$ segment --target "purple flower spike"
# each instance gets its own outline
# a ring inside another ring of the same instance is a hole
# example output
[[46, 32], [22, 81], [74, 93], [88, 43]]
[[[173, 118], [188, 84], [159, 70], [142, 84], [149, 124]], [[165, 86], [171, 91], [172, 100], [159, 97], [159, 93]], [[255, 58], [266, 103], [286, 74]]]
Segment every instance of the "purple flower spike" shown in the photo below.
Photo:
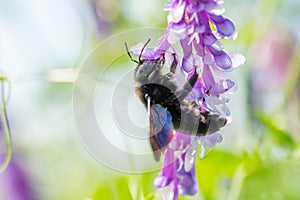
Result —
[[[226, 116], [227, 124], [231, 122], [230, 111], [226, 104], [230, 101], [228, 95], [237, 89], [237, 85], [230, 75], [231, 70], [244, 64], [246, 60], [242, 55], [238, 54], [228, 55], [219, 39], [235, 39], [237, 35], [235, 27], [232, 21], [222, 15], [226, 11], [222, 6], [224, 0], [168, 0], [164, 6], [164, 10], [169, 12], [167, 19], [168, 25], [163, 35], [160, 39], [156, 47], [152, 50], [146, 47], [141, 56], [144, 59], [155, 59], [165, 54], [166, 63], [170, 63], [169, 55], [175, 53], [178, 64], [176, 72], [189, 80], [195, 72], [198, 74], [198, 79], [193, 87], [191, 92], [186, 96], [185, 100], [196, 104], [195, 109], [199, 109], [199, 112], [205, 112], [216, 113], [219, 115]], [[193, 195], [197, 193], [198, 189], [198, 184], [195, 175], [195, 166], [196, 152], [198, 148], [198, 144], [201, 143], [201, 149], [200, 156], [204, 156], [206, 148], [212, 148], [223, 139], [220, 132], [216, 132], [203, 136], [193, 136], [176, 131], [174, 139], [170, 142], [165, 154], [163, 168], [158, 177], [155, 179], [154, 184], [157, 188], [164, 188], [165, 199], [169, 199], [176, 200], [179, 195]], [[143, 45], [139, 44], [131, 49], [134, 54], [139, 55]], [[182, 51], [182, 57], [173, 49], [173, 45], [180, 43]], [[177, 80], [178, 87], [183, 85], [181, 80]], [[173, 60], [173, 56], [171, 56], [171, 63]]]
[[169, 187], [174, 187], [170, 194], [165, 195], [171, 199], [176, 200], [179, 194], [188, 195], [195, 195], [198, 191], [198, 185], [195, 174], [195, 168], [194, 164], [187, 172], [185, 166], [187, 158], [186, 153], [189, 148], [192, 141], [190, 136], [176, 131], [176, 139], [172, 141], [172, 147], [168, 148], [165, 155], [164, 164], [163, 168], [160, 174], [154, 181], [154, 185], [158, 188]]

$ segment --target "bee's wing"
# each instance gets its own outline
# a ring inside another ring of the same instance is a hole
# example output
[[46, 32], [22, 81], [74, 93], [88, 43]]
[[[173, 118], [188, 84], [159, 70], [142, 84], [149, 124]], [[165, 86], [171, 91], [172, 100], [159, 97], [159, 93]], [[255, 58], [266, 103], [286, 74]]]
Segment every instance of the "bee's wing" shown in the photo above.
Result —
[[149, 118], [150, 122], [150, 141], [152, 149], [154, 153], [155, 161], [159, 161], [161, 155], [164, 150], [172, 139], [173, 137], [173, 128], [172, 117], [170, 113], [160, 105], [156, 104], [152, 106], [151, 105]]

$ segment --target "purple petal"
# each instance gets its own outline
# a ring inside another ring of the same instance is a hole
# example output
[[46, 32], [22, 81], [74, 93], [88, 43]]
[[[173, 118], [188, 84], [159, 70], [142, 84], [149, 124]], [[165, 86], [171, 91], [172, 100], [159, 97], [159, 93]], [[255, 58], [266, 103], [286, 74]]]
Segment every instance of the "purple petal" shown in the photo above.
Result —
[[223, 138], [221, 134], [219, 132], [215, 132], [215, 133], [203, 136], [200, 137], [201, 143], [202, 143], [201, 150], [199, 156], [200, 158], [204, 158], [211, 149], [218, 143], [222, 142]]
[[205, 5], [205, 10], [209, 13], [217, 15], [222, 15], [225, 11], [225, 10], [222, 6], [215, 2], [211, 1], [206, 4]]
[[[149, 60], [156, 59], [156, 58], [160, 57], [161, 54], [158, 54], [153, 50], [149, 48], [145, 47], [142, 53], [141, 58], [143, 58], [147, 60]], [[141, 52], [141, 51], [145, 45], [143, 44], [145, 43], [139, 43], [136, 45], [131, 47], [130, 50], [132, 53], [138, 56], [140, 56]]]
[[202, 37], [204, 44], [210, 46], [215, 43], [217, 39], [216, 38], [212, 33], [205, 33], [207, 34], [203, 34]]
[[175, 157], [174, 152], [171, 148], [168, 148], [166, 153], [165, 155], [164, 162], [162, 170], [160, 174], [154, 181], [154, 183], [155, 187], [160, 188], [164, 187], [170, 184], [175, 177], [176, 179], [176, 163], [177, 161]]
[[184, 58], [187, 58], [191, 56], [192, 52], [192, 46], [193, 45], [189, 44], [189, 37], [185, 37], [187, 38], [180, 40], [181, 46], [184, 54]]
[[[199, 71], [202, 71], [204, 64], [202, 57], [201, 57], [197, 55], [194, 57], [194, 65], [197, 69]], [[200, 73], [202, 72], [198, 72]]]
[[178, 42], [180, 40], [185, 38], [186, 36], [186, 28], [184, 24], [179, 24], [181, 25], [175, 25], [171, 27], [173, 28], [170, 28], [170, 30], [168, 34], [168, 41], [170, 44], [174, 44]]
[[180, 149], [184, 149], [190, 145], [191, 141], [191, 136], [187, 134], [182, 133], [178, 131], [176, 131], [175, 134], [175, 140], [174, 142], [176, 143], [174, 147], [176, 148], [172, 150], [174, 150], [175, 151]]
[[195, 167], [193, 166], [191, 170], [188, 172], [183, 173], [179, 182], [179, 192], [180, 194], [193, 195], [197, 193], [198, 191], [198, 184], [195, 175]]
[[200, 33], [204, 33], [206, 29], [206, 26], [204, 25], [199, 25], [201, 26], [196, 26], [195, 31], [195, 32]]
[[166, 177], [161, 175], [159, 175], [159, 176], [155, 178], [154, 182], [154, 186], [157, 188], [162, 188], [168, 186], [172, 180], [172, 179]]
[[184, 162], [184, 170], [186, 171], [190, 171], [195, 164], [195, 153], [197, 149], [198, 145], [197, 143], [196, 149], [192, 150], [189, 150], [192, 148], [188, 148], [190, 149], [186, 152]]
[[164, 163], [162, 173], [162, 175], [170, 177], [172, 177], [173, 174], [175, 170], [174, 168], [174, 164], [176, 160], [176, 156], [175, 158], [174, 151], [170, 148], [168, 148], [165, 155], [164, 159]]
[[221, 134], [217, 132], [218, 133], [208, 134], [210, 135], [201, 136], [200, 139], [202, 143], [203, 146], [206, 147], [212, 148], [213, 147], [218, 143], [220, 143], [223, 139], [222, 135]]
[[154, 51], [152, 49], [146, 48], [142, 53], [141, 57], [147, 60], [151, 60], [159, 58], [161, 54], [158, 54]]
[[188, 100], [195, 100], [199, 99], [199, 98], [204, 96], [205, 92], [205, 89], [202, 87], [195, 87], [191, 90], [193, 91], [185, 98]]
[[214, 56], [210, 53], [208, 51], [208, 54], [207, 52], [203, 58], [203, 63], [208, 65], [212, 65], [214, 62]]
[[176, 7], [172, 9], [170, 14], [171, 18], [170, 20], [176, 23], [180, 22], [183, 19], [184, 15], [185, 5], [185, 1], [179, 1], [179, 3], [175, 6]]
[[195, 28], [194, 25], [187, 25], [186, 30], [187, 35], [191, 35], [192, 34], [195, 32]]
[[216, 15], [210, 14], [209, 16], [212, 21], [216, 23], [220, 23], [224, 21], [224, 17], [221, 15]]
[[216, 55], [214, 56], [216, 63], [217, 66], [222, 70], [231, 70], [232, 68], [232, 62], [230, 57], [223, 51], [220, 52]]
[[190, 45], [193, 41], [197, 44], [199, 44], [200, 41], [199, 34], [196, 32], [190, 35], [189, 43]]
[[211, 47], [217, 51], [219, 52], [223, 50], [224, 48], [223, 44], [218, 40], [216, 40], [216, 42], [212, 44], [212, 46]]
[[203, 47], [194, 40], [193, 43], [195, 49], [198, 56], [199, 55], [201, 57], [203, 57], [205, 55], [205, 51], [204, 51]]
[[202, 76], [204, 83], [207, 89], [208, 88], [214, 87], [212, 86], [215, 85], [215, 81], [209, 66], [208, 65], [204, 65], [203, 72], [202, 71]]
[[190, 14], [192, 14], [196, 12], [195, 9], [195, 8], [191, 3], [187, 5], [186, 8], [186, 12]]
[[221, 36], [229, 37], [235, 34], [235, 27], [233, 23], [233, 22], [228, 19], [224, 18], [224, 20], [222, 22], [216, 23], [216, 25], [218, 32]]
[[168, 35], [167, 30], [161, 38], [160, 38], [158, 43], [155, 49], [153, 50], [158, 54], [156, 55], [161, 55], [167, 51], [171, 46], [169, 42], [168, 43], [167, 35], [167, 33]]
[[189, 0], [190, 4], [193, 6], [197, 6], [199, 2], [197, 1], [199, 0]]
[[216, 83], [210, 90], [210, 94], [217, 96], [218, 95], [224, 93], [233, 87], [235, 84], [232, 80], [228, 79], [226, 80], [221, 80]]
[[138, 55], [140, 55], [141, 49], [142, 49], [144, 45], [145, 44], [141, 42], [131, 47], [130, 50], [133, 54]]
[[173, 0], [168, 0], [164, 5], [163, 9], [165, 10], [163, 11], [170, 11], [172, 8], [173, 4]]
[[169, 184], [169, 186], [167, 186], [164, 190], [163, 194], [162, 195], [162, 199], [171, 200], [177, 200], [179, 195], [177, 185], [177, 181], [172, 182], [174, 183]]
[[185, 153], [181, 155], [182, 165], [179, 163], [181, 161], [178, 159], [176, 164], [177, 171], [177, 175], [179, 180], [178, 185], [180, 195], [181, 194], [194, 195], [198, 190], [198, 186], [197, 181], [195, 175], [195, 167], [193, 162], [193, 164], [189, 171], [186, 171], [185, 168], [186, 168], [184, 165], [186, 156], [185, 154], [187, 153]]
[[227, 104], [223, 104], [223, 106], [222, 110], [226, 117], [227, 123], [228, 126], [232, 121], [232, 117], [231, 116], [230, 117], [231, 113], [229, 109], [226, 105]]
[[194, 70], [193, 60], [193, 56], [192, 55], [188, 58], [183, 58], [182, 61], [182, 68], [184, 71], [189, 73], [190, 72]]
[[182, 133], [178, 131], [176, 131], [175, 135], [176, 133], [176, 139], [179, 141], [184, 141], [185, 143], [186, 144], [190, 142], [190, 136], [186, 134]]

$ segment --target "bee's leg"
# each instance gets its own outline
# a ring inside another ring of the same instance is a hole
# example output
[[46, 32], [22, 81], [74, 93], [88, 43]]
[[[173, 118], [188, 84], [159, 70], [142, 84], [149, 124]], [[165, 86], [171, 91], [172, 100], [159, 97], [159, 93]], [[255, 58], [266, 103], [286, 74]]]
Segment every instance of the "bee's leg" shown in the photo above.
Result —
[[[178, 62], [176, 58], [176, 54], [175, 53], [171, 54], [173, 55], [174, 59], [170, 67], [170, 72], [164, 75], [161, 80], [160, 83], [160, 84], [165, 86], [166, 87], [167, 87], [173, 91], [175, 91], [177, 87], [176, 86], [173, 82], [173, 75], [175, 74], [176, 70], [176, 69]], [[164, 57], [164, 54], [163, 55]]]
[[174, 59], [170, 67], [170, 72], [174, 74], [175, 74], [176, 70], [176, 69], [178, 62], [176, 58], [176, 54], [175, 53], [171, 54], [173, 55]]
[[159, 59], [159, 63], [163, 66], [165, 62], [165, 54], [163, 53]]
[[188, 80], [188, 82], [184, 84], [183, 89], [175, 92], [176, 98], [177, 96], [178, 101], [182, 101], [191, 91], [195, 84], [198, 78], [198, 74], [195, 69], [194, 75], [193, 73], [192, 77]]
[[194, 72], [194, 73], [190, 79], [188, 80], [188, 84], [189, 84], [191, 88], [193, 88], [197, 80], [199, 75], [198, 74], [196, 70], [196, 68]]

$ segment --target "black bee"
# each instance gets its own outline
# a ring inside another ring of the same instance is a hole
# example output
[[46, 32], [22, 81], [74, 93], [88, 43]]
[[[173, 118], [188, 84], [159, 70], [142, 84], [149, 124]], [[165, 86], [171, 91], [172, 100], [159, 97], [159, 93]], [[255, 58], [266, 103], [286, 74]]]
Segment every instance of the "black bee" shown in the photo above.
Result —
[[145, 106], [148, 112], [150, 123], [150, 141], [154, 156], [157, 161], [160, 159], [161, 154], [173, 138], [174, 130], [175, 129], [187, 134], [196, 135], [200, 136], [215, 132], [224, 127], [227, 122], [226, 118], [222, 117], [217, 114], [213, 114], [209, 112], [201, 112], [194, 101], [185, 100], [185, 97], [190, 93], [198, 78], [197, 72], [195, 71], [191, 78], [184, 84], [181, 90], [178, 89], [174, 76], [178, 62], [174, 53], [173, 55], [174, 59], [170, 67], [170, 71], [166, 74], [162, 74], [162, 69], [166, 60], [163, 53], [160, 58], [151, 60], [141, 59], [142, 52], [146, 46], [150, 41], [150, 38], [142, 49], [138, 61], [133, 59], [125, 42], [125, 46], [129, 56], [132, 61], [137, 63], [134, 76], [137, 86], [135, 92]]

